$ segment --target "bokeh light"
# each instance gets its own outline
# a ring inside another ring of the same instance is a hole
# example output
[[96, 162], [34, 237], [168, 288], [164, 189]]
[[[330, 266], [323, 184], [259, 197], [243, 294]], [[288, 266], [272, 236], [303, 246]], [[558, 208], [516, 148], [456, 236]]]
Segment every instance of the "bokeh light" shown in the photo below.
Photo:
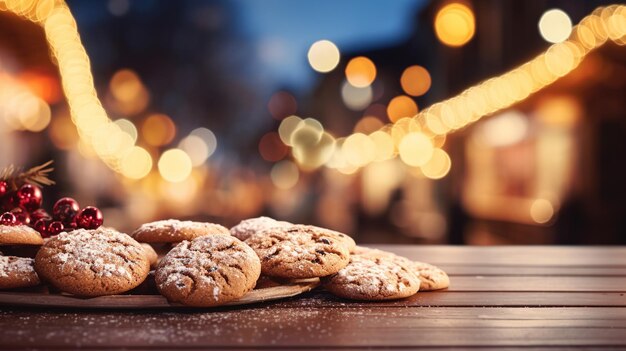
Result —
[[285, 190], [289, 189], [293, 187], [298, 183], [299, 177], [299, 171], [297, 166], [293, 162], [286, 160], [277, 163], [273, 166], [270, 173], [270, 177], [272, 182], [277, 188]]
[[430, 89], [431, 83], [431, 77], [428, 71], [422, 66], [415, 65], [409, 67], [405, 69], [401, 76], [400, 80], [402, 88], [406, 94], [413, 96], [419, 96], [423, 95]]
[[369, 106], [372, 100], [373, 96], [372, 86], [358, 87], [354, 86], [347, 81], [343, 83], [341, 90], [341, 95], [344, 103], [349, 109], [357, 111], [362, 110]]
[[419, 132], [414, 132], [408, 134], [403, 137], [398, 147], [398, 150], [401, 160], [409, 166], [419, 167], [425, 165], [432, 157], [434, 150], [432, 142], [427, 136]]
[[295, 114], [297, 110], [297, 101], [293, 95], [285, 91], [280, 91], [272, 95], [268, 103], [268, 110], [274, 119], [281, 120], [288, 116]]
[[141, 128], [141, 133], [142, 137], [149, 145], [156, 146], [161, 146], [169, 144], [174, 138], [176, 134], [176, 127], [175, 125], [169, 116], [162, 114], [152, 114], [143, 121]]
[[545, 199], [537, 199], [531, 204], [530, 211], [530, 215], [533, 220], [537, 223], [542, 224], [549, 222], [552, 218], [554, 214], [554, 208], [551, 202]]
[[164, 152], [161, 156], [158, 162], [158, 168], [159, 172], [164, 179], [170, 182], [182, 182], [190, 176], [192, 169], [192, 161], [185, 151], [178, 149], [171, 149]]
[[431, 179], [440, 179], [446, 176], [450, 170], [451, 166], [451, 160], [448, 154], [443, 150], [439, 148], [434, 148], [432, 156], [428, 162], [421, 166], [421, 170], [424, 176]]
[[125, 176], [132, 179], [140, 179], [148, 175], [152, 168], [153, 162], [150, 154], [144, 149], [137, 146], [133, 146], [130, 150], [121, 160], [121, 173]]
[[323, 132], [316, 144], [296, 144], [292, 150], [292, 154], [297, 162], [303, 170], [311, 171], [327, 163], [333, 155], [335, 148], [335, 140], [333, 136], [326, 132]]
[[348, 164], [357, 167], [361, 167], [373, 161], [376, 156], [376, 143], [366, 135], [361, 133], [355, 133], [346, 138], [342, 146], [342, 154]]
[[439, 10], [436, 15], [434, 26], [437, 38], [444, 44], [448, 46], [455, 47], [463, 46], [473, 38], [475, 31], [475, 17], [473, 11], [465, 5], [460, 3], [450, 3]]
[[262, 136], [259, 142], [258, 147], [259, 152], [261, 156], [264, 160], [272, 162], [276, 162], [284, 158], [288, 154], [288, 149], [282, 141], [278, 133], [274, 132], [269, 132]]
[[291, 139], [292, 135], [299, 125], [302, 120], [299, 116], [290, 116], [284, 119], [283, 119], [278, 129], [278, 131], [281, 141], [286, 145], [291, 146]]
[[187, 137], [183, 138], [180, 142], [178, 146], [181, 150], [185, 151], [189, 157], [193, 166], [196, 167], [204, 164], [210, 155], [209, 151], [209, 147], [206, 143], [200, 136], [196, 135], [188, 135]]
[[312, 44], [307, 55], [310, 65], [314, 70], [323, 73], [331, 72], [338, 64], [340, 60], [340, 52], [335, 44], [328, 40], [321, 40]]
[[357, 122], [354, 127], [353, 131], [356, 133], [361, 133], [368, 134], [377, 131], [385, 125], [383, 123], [378, 117], [366, 115]]
[[347, 81], [353, 86], [358, 88], [362, 88], [367, 87], [373, 83], [376, 77], [377, 72], [376, 67], [372, 61], [368, 58], [362, 56], [356, 57], [350, 60], [347, 65], [345, 71]]
[[418, 107], [414, 100], [409, 97], [404, 95], [400, 95], [393, 98], [389, 103], [387, 109], [387, 113], [388, 117], [391, 122], [395, 122], [405, 117], [412, 117], [418, 113]]
[[206, 145], [208, 153], [207, 158], [214, 154], [217, 148], [218, 143], [215, 134], [209, 129], [204, 127], [200, 127], [193, 130], [189, 135], [192, 136], [196, 136], [202, 139]]
[[114, 122], [120, 129], [131, 137], [133, 141], [133, 143], [136, 142], [138, 135], [137, 129], [133, 123], [127, 119], [119, 119]]
[[565, 41], [570, 35], [572, 31], [572, 23], [567, 13], [559, 9], [551, 9], [543, 13], [540, 19], [538, 25], [541, 36], [547, 41], [551, 43], [559, 43]]

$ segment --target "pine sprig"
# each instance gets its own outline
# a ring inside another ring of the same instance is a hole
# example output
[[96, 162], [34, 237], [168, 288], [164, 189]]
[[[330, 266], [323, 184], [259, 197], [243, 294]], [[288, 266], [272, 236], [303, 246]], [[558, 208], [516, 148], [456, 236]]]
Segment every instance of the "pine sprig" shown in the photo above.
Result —
[[17, 190], [22, 184], [28, 183], [39, 186], [43, 186], [55, 184], [55, 182], [49, 178], [49, 173], [55, 169], [51, 166], [54, 161], [51, 160], [38, 166], [33, 167], [26, 171], [22, 171], [22, 169], [13, 165], [7, 166], [0, 171], [0, 180], [7, 182], [10, 190]]

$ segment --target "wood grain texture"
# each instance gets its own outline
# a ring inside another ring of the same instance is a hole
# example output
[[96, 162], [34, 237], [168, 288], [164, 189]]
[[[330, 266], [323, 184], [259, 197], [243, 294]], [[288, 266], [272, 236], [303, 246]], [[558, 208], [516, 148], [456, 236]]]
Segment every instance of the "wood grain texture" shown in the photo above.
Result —
[[241, 347], [278, 344], [285, 348], [307, 346], [379, 346], [402, 347], [431, 346], [484, 346], [595, 345], [626, 346], [626, 308], [482, 308], [478, 309], [458, 308], [396, 308], [388, 310], [380, 307], [364, 307], [357, 309], [304, 307], [289, 309], [275, 309], [269, 307], [208, 312], [164, 313], [124, 313], [120, 312], [76, 313], [40, 313], [35, 316], [28, 312], [0, 312], [0, 327], [3, 331], [0, 342], [8, 347], [34, 346], [32, 335], [44, 336], [48, 347], [67, 345], [68, 340], [83, 347], [139, 347], [157, 341], [159, 347], [218, 347], [237, 346]]
[[356, 302], [337, 298], [324, 291], [316, 290], [296, 297], [244, 306], [231, 306], [207, 310], [189, 309], [166, 311], [160, 309], [126, 310], [80, 310], [68, 308], [53, 310], [38, 308], [0, 307], [0, 349], [58, 348], [79, 347], [90, 349], [284, 349], [334, 349], [351, 350], [370, 349], [471, 350], [494, 348], [508, 350], [619, 350], [626, 349], [626, 247], [451, 247], [441, 246], [425, 247], [384, 245], [379, 247], [415, 259], [439, 265], [451, 275], [451, 287], [445, 290], [419, 293], [407, 299], [385, 302]]

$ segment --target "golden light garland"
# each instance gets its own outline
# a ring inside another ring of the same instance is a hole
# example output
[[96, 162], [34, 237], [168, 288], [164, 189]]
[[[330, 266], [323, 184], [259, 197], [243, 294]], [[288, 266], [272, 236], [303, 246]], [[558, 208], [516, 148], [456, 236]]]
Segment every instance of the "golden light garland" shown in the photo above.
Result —
[[[0, 0], [0, 10], [11, 12], [43, 27], [51, 52], [58, 66], [63, 90], [70, 108], [72, 121], [76, 127], [80, 138], [79, 143], [80, 148], [87, 153], [95, 153], [110, 168], [130, 179], [139, 179], [147, 176], [153, 168], [153, 159], [149, 151], [136, 145], [137, 136], [136, 127], [128, 128], [128, 122], [116, 123], [109, 118], [96, 92], [89, 58], [81, 42], [76, 23], [66, 3], [61, 0]], [[167, 165], [191, 164], [190, 157], [182, 150], [172, 149], [176, 152], [166, 152], [160, 157], [167, 156], [158, 163], [165, 166], [158, 167], [164, 179], [176, 182], [186, 179], [191, 175], [191, 167], [184, 167], [184, 173], [179, 170], [173, 170]], [[140, 97], [146, 94], [139, 86]], [[122, 71], [127, 76], [135, 73]], [[127, 83], [127, 88], [132, 88]]]
[[[321, 137], [315, 142], [299, 143], [291, 137], [303, 130], [316, 135], [328, 134], [322, 126], [292, 116], [284, 120], [278, 131], [285, 144], [292, 147], [292, 154], [310, 154], [312, 150], [320, 149], [320, 145], [334, 148], [332, 153], [326, 155], [326, 166], [350, 174], [372, 162], [383, 161], [399, 156], [402, 161], [412, 167], [419, 167], [425, 176], [432, 179], [438, 179], [446, 175], [450, 168], [450, 158], [442, 148], [447, 134], [463, 128], [485, 117], [506, 109], [544, 88], [575, 69], [588, 53], [610, 40], [619, 45], [626, 45], [626, 5], [612, 5], [596, 9], [573, 28], [569, 39], [551, 46], [544, 52], [528, 62], [505, 73], [467, 89], [458, 95], [432, 105], [413, 116], [396, 119], [397, 115], [390, 116], [393, 122], [368, 135], [357, 133], [341, 138], [333, 138], [323, 141]], [[295, 158], [303, 169], [314, 168], [320, 162], [313, 162], [313, 158]]]

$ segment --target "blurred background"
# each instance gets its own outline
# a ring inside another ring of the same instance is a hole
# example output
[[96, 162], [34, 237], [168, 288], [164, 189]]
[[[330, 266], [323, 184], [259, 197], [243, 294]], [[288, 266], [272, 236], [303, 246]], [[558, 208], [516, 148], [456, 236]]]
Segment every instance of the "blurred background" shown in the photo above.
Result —
[[0, 1], [0, 168], [11, 164], [29, 167], [54, 159], [56, 185], [44, 188], [44, 206], [49, 209], [57, 198], [71, 195], [83, 205], [96, 205], [104, 212], [105, 224], [128, 231], [151, 219], [176, 218], [214, 221], [230, 226], [245, 218], [264, 215], [295, 222], [315, 224], [346, 232], [362, 243], [494, 244], [626, 244], [626, 111], [626, 8], [606, 1], [496, 0], [452, 1], [402, 0], [328, 0], [306, 1], [272, 0], [217, 0], [191, 1], [122, 0], [72, 1], [41, 0], [37, 1]]

